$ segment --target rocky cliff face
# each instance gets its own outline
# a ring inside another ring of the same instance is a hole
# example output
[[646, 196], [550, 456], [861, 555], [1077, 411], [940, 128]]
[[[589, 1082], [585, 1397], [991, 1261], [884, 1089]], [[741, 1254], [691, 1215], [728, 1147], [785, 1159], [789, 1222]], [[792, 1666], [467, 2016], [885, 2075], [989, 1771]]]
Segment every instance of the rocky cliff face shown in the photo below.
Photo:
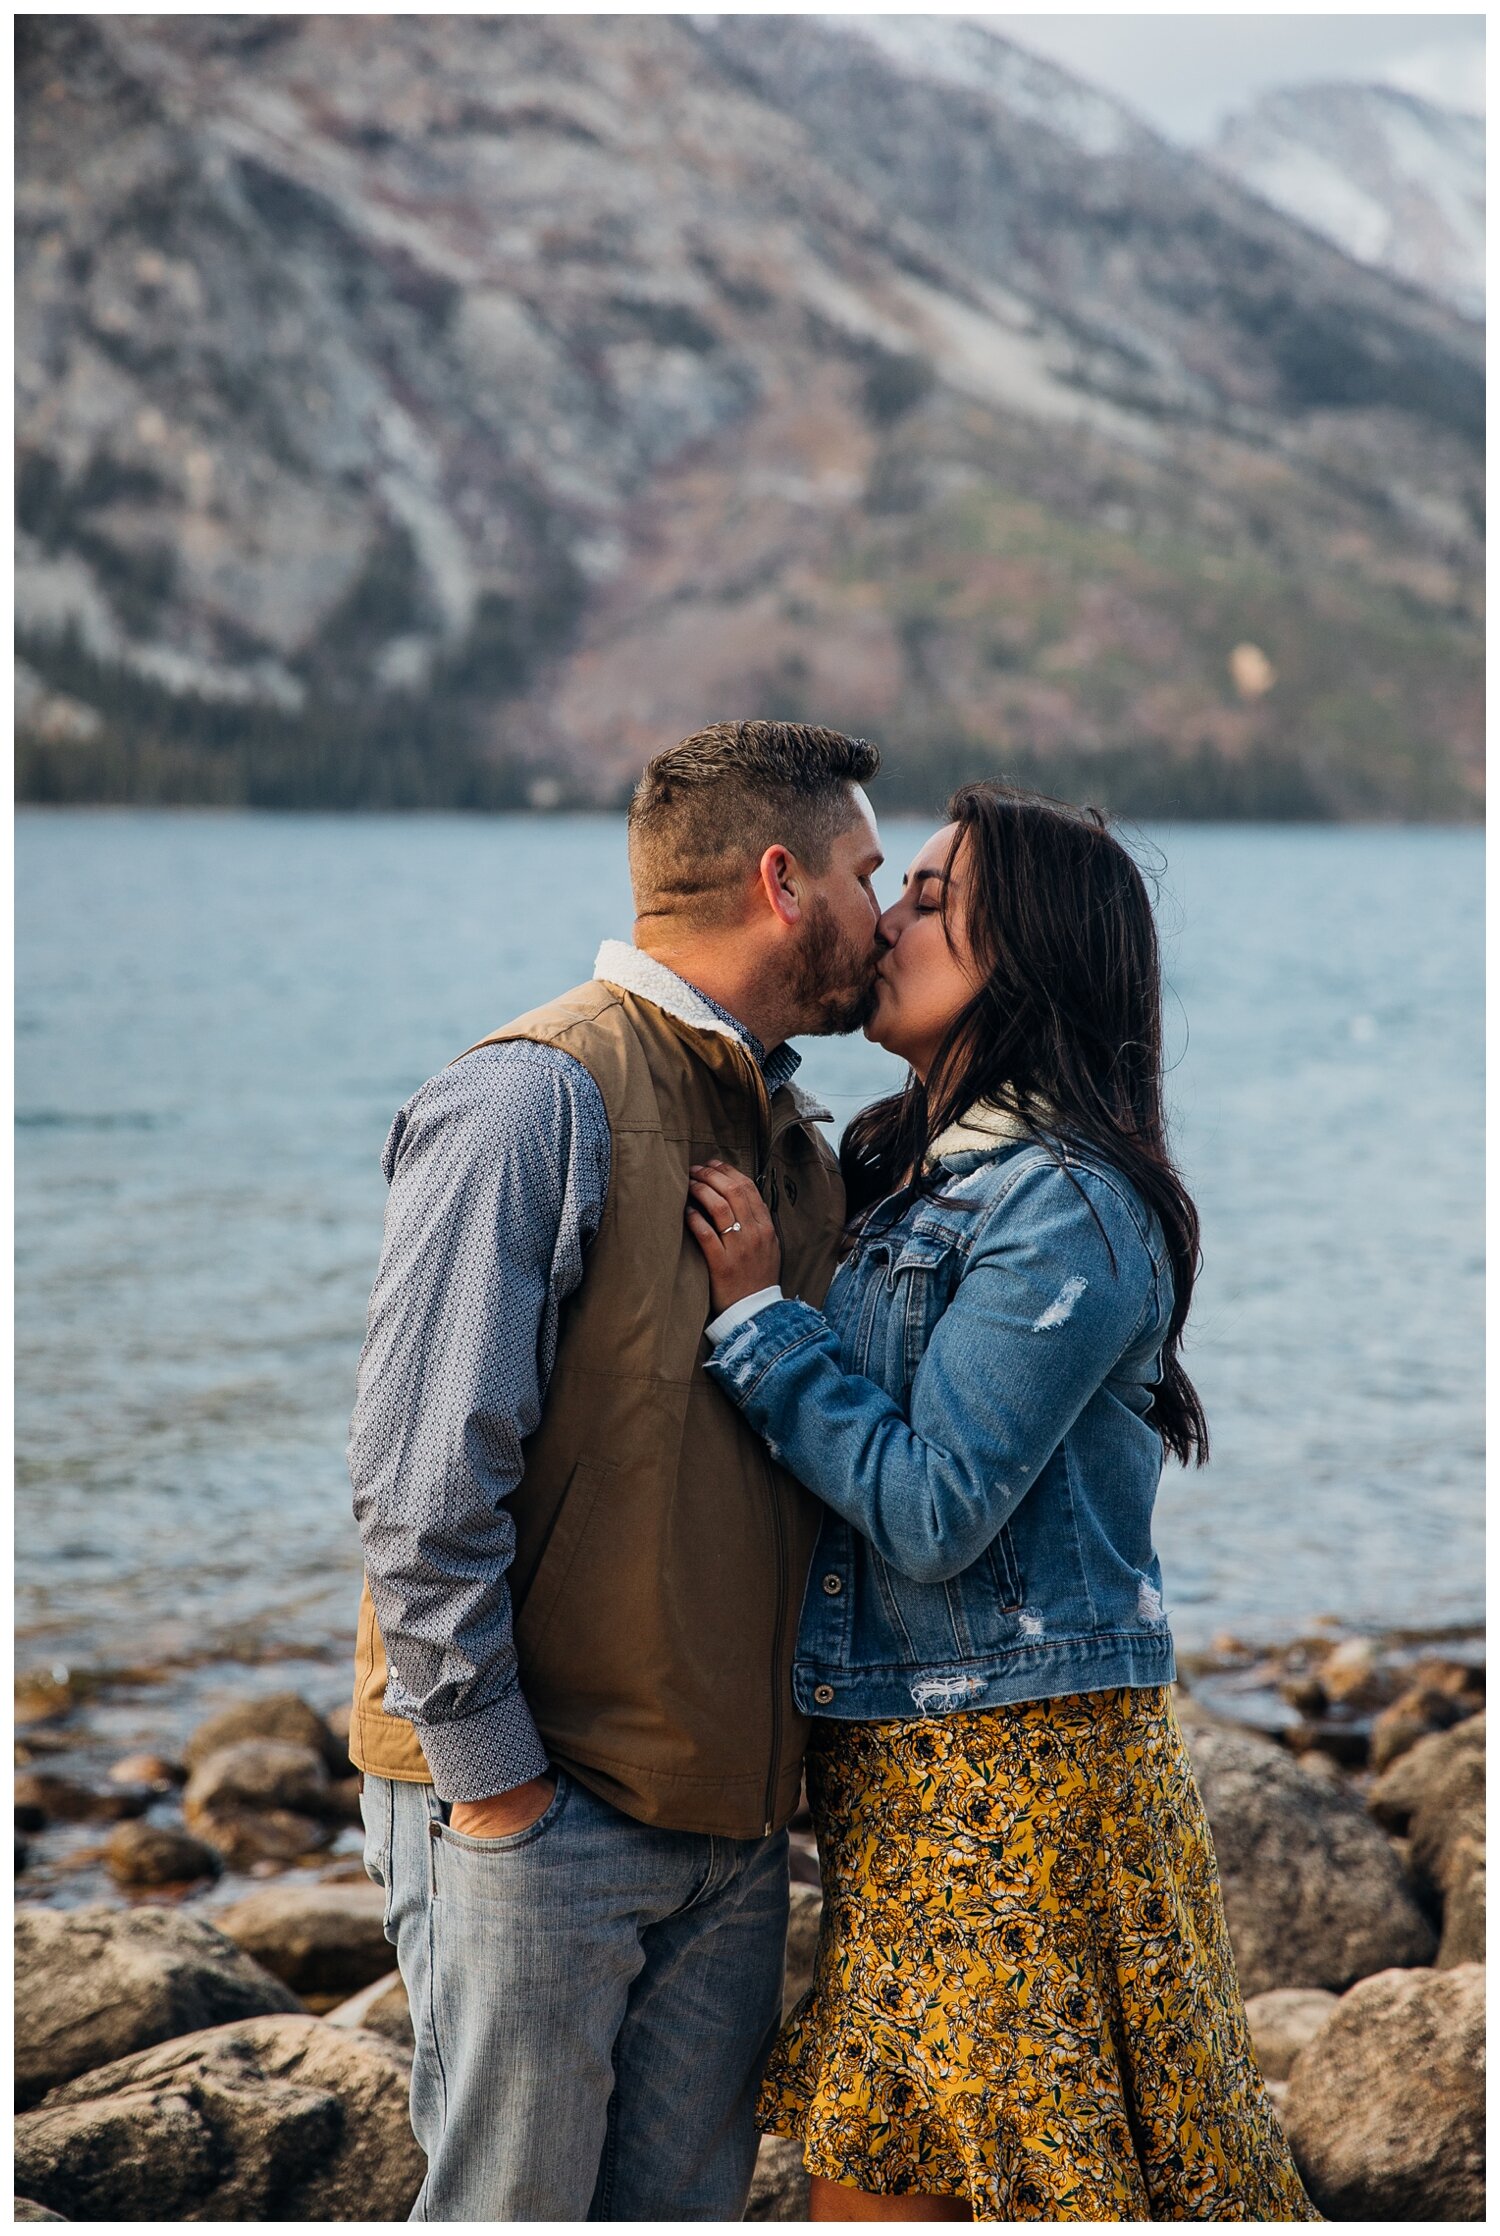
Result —
[[18, 74], [18, 617], [23, 658], [22, 788], [33, 796], [455, 804], [618, 796], [648, 753], [707, 719], [792, 710], [882, 738], [896, 796], [929, 799], [956, 773], [1001, 767], [1146, 811], [1461, 813], [1477, 798], [1480, 338], [1463, 320], [1354, 263], [1060, 73], [975, 26], [923, 18], [25, 18]]
[[1214, 161], [1236, 180], [1342, 248], [1349, 256], [1446, 300], [1468, 317], [1482, 318], [1484, 310], [1485, 122], [1384, 86], [1333, 85], [1292, 88], [1265, 95], [1244, 113], [1226, 121], [1213, 151]]

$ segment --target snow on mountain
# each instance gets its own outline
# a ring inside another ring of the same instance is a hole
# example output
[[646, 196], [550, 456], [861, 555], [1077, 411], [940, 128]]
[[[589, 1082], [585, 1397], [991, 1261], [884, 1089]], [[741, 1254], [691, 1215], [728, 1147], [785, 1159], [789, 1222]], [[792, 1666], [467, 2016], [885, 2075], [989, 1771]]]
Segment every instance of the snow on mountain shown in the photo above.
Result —
[[1241, 183], [1339, 245], [1348, 255], [1444, 298], [1469, 317], [1482, 318], [1484, 307], [1484, 187], [1485, 129], [1483, 120], [1385, 86], [1321, 85], [1273, 91], [1223, 125], [1211, 159]]
[[862, 36], [908, 77], [982, 96], [1014, 116], [1041, 125], [1059, 137], [1074, 141], [1082, 153], [1099, 158], [1127, 155], [1153, 136], [1125, 107], [1041, 56], [1005, 40], [978, 23], [952, 16], [825, 15], [816, 20], [825, 31]]

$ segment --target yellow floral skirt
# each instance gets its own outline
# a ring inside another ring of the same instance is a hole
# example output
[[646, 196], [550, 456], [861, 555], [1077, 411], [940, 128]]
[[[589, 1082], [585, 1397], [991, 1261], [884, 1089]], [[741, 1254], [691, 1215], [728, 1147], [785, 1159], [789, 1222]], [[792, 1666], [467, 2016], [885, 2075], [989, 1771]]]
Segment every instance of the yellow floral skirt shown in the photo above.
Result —
[[1257, 2070], [1230, 1948], [1211, 1840], [1168, 1688], [1105, 1691], [904, 1723], [817, 1723], [807, 1775], [822, 1864], [825, 1908], [813, 1985], [785, 2025], [761, 2086], [760, 2126], [801, 2141], [809, 2171], [870, 2192], [964, 2197], [977, 2221], [1317, 2220]]

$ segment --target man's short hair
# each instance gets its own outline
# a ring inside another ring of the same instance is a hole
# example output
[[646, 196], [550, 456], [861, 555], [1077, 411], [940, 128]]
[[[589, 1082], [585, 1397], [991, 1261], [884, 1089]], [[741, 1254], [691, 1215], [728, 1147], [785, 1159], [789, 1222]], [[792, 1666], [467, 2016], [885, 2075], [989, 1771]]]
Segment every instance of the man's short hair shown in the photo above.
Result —
[[630, 868], [638, 915], [671, 915], [698, 926], [724, 921], [733, 915], [735, 893], [769, 846], [782, 844], [816, 875], [826, 869], [832, 843], [855, 817], [849, 787], [869, 781], [880, 765], [875, 745], [828, 729], [786, 722], [752, 720], [713, 725], [652, 759], [634, 791], [628, 818]]

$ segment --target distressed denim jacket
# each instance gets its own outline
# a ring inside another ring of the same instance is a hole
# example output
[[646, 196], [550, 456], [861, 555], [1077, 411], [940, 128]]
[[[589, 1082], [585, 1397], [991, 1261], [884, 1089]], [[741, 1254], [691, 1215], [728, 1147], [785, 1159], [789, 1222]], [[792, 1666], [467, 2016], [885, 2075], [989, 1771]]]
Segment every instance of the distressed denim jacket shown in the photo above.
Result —
[[1106, 1688], [1166, 1684], [1176, 1673], [1150, 1525], [1163, 1452], [1147, 1415], [1174, 1298], [1161, 1228], [1123, 1177], [1100, 1159], [1069, 1151], [1065, 1170], [1048, 1147], [1004, 1124], [976, 1131], [977, 1112], [937, 1144], [941, 1201], [924, 1199], [886, 1226], [877, 1212], [836, 1274], [823, 1311], [783, 1298], [758, 1310], [716, 1344], [707, 1370], [827, 1510], [801, 1612], [794, 1681], [798, 1704], [817, 1716], [878, 1720], [946, 1713]]

